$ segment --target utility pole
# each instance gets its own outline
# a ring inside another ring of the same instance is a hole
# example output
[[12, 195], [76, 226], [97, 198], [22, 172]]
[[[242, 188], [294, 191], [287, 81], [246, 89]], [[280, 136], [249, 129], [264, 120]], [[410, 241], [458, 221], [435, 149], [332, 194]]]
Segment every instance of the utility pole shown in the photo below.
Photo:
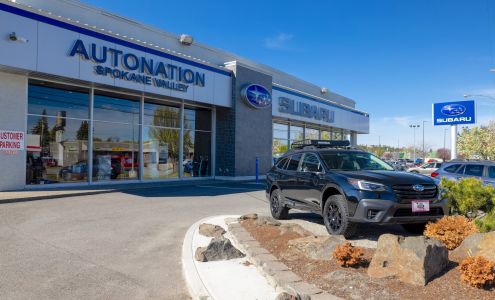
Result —
[[410, 128], [413, 128], [413, 137], [413, 163], [417, 162], [416, 161], [416, 143], [415, 145], [416, 139], [416, 133], [415, 135], [416, 128], [419, 128], [420, 126], [419, 124], [415, 124], [413, 125], [409, 125]]
[[446, 152], [446, 136], [447, 128], [444, 128], [444, 132], [443, 145], [444, 155], [442, 159], [443, 159], [443, 162], [445, 162], [446, 154], [445, 156]]
[[423, 158], [423, 162], [424, 164], [426, 160], [425, 143], [425, 123], [429, 122], [427, 121], [422, 121], [423, 123], [423, 129], [422, 127], [423, 131], [422, 142]]

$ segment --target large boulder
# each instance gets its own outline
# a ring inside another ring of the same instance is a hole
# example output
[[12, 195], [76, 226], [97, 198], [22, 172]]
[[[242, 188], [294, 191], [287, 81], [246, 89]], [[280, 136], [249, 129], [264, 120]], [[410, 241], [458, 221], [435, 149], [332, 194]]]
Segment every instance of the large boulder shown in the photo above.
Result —
[[448, 263], [448, 250], [440, 241], [422, 236], [410, 237], [406, 237], [389, 234], [384, 234], [379, 237], [376, 251], [370, 263], [368, 270], [368, 275], [375, 278], [381, 278], [394, 276], [398, 277], [400, 281], [411, 284], [424, 286], [430, 279], [444, 270]]
[[346, 241], [342, 238], [334, 236], [308, 236], [290, 240], [288, 241], [288, 247], [297, 251], [301, 253], [310, 259], [321, 260], [331, 260], [333, 251], [336, 246], [345, 242]]
[[239, 219], [240, 221], [245, 220], [255, 220], [259, 217], [258, 216], [256, 213], [252, 213], [250, 214], [246, 214], [239, 217]]
[[244, 257], [245, 255], [231, 244], [230, 240], [222, 236], [220, 237], [216, 237], [211, 240], [207, 247], [197, 247], [195, 254], [195, 260], [203, 262], [212, 261], [227, 260], [231, 259]]
[[199, 226], [199, 234], [209, 237], [219, 237], [223, 235], [226, 231], [220, 226], [211, 224], [204, 223]]
[[451, 256], [456, 259], [461, 260], [469, 256], [482, 256], [491, 261], [495, 263], [495, 231], [485, 233], [479, 233], [473, 234], [464, 239], [460, 246], [451, 252]]

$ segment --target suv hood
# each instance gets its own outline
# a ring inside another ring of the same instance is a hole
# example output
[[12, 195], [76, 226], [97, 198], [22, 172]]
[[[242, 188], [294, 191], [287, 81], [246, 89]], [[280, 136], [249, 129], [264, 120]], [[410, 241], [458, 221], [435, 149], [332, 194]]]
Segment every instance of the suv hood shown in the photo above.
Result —
[[435, 184], [435, 181], [431, 178], [423, 175], [411, 173], [395, 171], [338, 171], [338, 173], [349, 178], [359, 179], [374, 182], [381, 183], [385, 185], [415, 184]]

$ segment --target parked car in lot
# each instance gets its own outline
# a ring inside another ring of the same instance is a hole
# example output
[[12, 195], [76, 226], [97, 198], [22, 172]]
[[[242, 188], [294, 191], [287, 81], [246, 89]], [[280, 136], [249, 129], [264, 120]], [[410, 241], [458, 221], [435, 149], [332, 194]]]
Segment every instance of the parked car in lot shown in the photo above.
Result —
[[418, 167], [414, 167], [407, 169], [407, 172], [409, 172], [421, 174], [426, 175], [430, 175], [439, 168], [441, 167], [442, 163], [438, 162], [430, 162], [432, 163], [427, 163], [422, 165]]
[[[76, 181], [83, 180], [87, 177], [88, 169], [87, 162], [86, 160], [80, 161], [72, 165], [61, 168], [58, 175], [66, 181]], [[97, 159], [93, 160], [93, 168], [92, 172], [94, 178], [100, 172], [98, 171], [110, 172], [109, 177], [115, 180], [122, 171], [122, 165], [119, 159], [115, 158], [111, 158], [110, 170], [104, 170], [107, 166], [100, 166]]]
[[422, 231], [426, 222], [438, 219], [448, 213], [446, 201], [440, 199], [438, 186], [432, 178], [414, 173], [397, 172], [389, 165], [370, 153], [349, 147], [349, 141], [326, 141], [312, 140], [292, 144], [292, 149], [282, 156], [266, 175], [267, 185], [266, 194], [270, 204], [271, 213], [274, 218], [281, 219], [287, 218], [290, 209], [295, 208], [315, 212], [322, 215], [327, 231], [331, 234], [342, 234], [348, 237], [355, 233], [358, 223], [373, 223], [380, 224], [391, 223], [402, 224], [405, 229], [412, 232]]
[[451, 160], [453, 161], [446, 162], [437, 170], [432, 173], [431, 176], [439, 180], [442, 178], [445, 178], [451, 180], [457, 180], [468, 177], [475, 178], [482, 180], [484, 184], [489, 184], [495, 186], [495, 161], [487, 161]]

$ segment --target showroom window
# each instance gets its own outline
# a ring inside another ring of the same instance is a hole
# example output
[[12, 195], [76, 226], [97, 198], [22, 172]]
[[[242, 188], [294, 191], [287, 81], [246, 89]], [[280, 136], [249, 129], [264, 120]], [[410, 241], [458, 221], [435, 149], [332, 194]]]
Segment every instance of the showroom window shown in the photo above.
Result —
[[331, 140], [331, 133], [330, 131], [322, 130], [321, 133], [321, 135], [320, 139], [323, 140]]
[[179, 178], [179, 160], [180, 120], [181, 110], [179, 106], [160, 104], [145, 100], [144, 106], [143, 139], [143, 179]]
[[288, 140], [289, 134], [289, 127], [287, 124], [273, 123], [273, 139], [272, 150], [273, 156], [275, 160], [288, 150], [289, 144]]
[[190, 108], [186, 107], [184, 110], [184, 126], [183, 149], [183, 153], [184, 157], [182, 163], [184, 177], [202, 177], [211, 176], [211, 126], [212, 122], [211, 117], [211, 110], [200, 108]]
[[292, 125], [290, 127], [290, 144], [291, 144], [296, 141], [300, 141], [304, 139], [304, 128], [300, 126], [296, 126]]
[[94, 95], [93, 136], [93, 181], [123, 180], [128, 179], [138, 179], [139, 161], [139, 129], [140, 101], [138, 97], [125, 96], [118, 94], [114, 94], [96, 90]]
[[87, 181], [87, 173], [89, 110], [89, 90], [36, 81], [31, 81], [28, 87], [28, 104], [26, 153], [26, 185], [76, 182], [82, 182]]
[[340, 129], [334, 129], [332, 132], [332, 140], [342, 140], [343, 138], [342, 130]]
[[319, 139], [319, 131], [318, 129], [310, 128], [305, 128], [305, 139]]

